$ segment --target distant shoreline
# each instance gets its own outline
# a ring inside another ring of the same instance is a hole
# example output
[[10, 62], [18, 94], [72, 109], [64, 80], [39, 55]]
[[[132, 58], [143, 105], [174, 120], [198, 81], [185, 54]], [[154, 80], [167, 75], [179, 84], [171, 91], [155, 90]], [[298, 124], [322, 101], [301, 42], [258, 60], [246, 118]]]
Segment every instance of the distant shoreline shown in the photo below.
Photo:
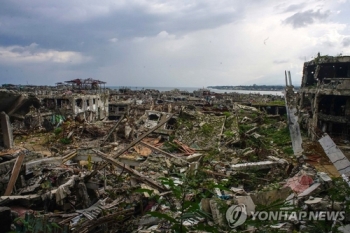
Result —
[[[212, 89], [221, 90], [229, 90], [227, 91], [237, 90], [256, 91], [283, 91], [285, 90], [285, 86], [281, 85], [252, 85], [246, 86], [240, 85], [242, 86], [209, 86], [206, 88]], [[301, 87], [298, 86], [295, 86], [296, 91], [297, 90]]]
[[[215, 89], [207, 87], [206, 89], [210, 90], [210, 92], [222, 94], [229, 93], [251, 94], [272, 95], [283, 96], [283, 93], [284, 89], [282, 90], [273, 91], [269, 90], [233, 90], [219, 89]], [[167, 91], [171, 91], [175, 89], [177, 89], [181, 91], [193, 92], [203, 88], [204, 87], [137, 87], [117, 86], [108, 86], [107, 88], [113, 89], [116, 90], [126, 88], [132, 90], [139, 90], [137, 91], [151, 89], [161, 91], [159, 92]]]

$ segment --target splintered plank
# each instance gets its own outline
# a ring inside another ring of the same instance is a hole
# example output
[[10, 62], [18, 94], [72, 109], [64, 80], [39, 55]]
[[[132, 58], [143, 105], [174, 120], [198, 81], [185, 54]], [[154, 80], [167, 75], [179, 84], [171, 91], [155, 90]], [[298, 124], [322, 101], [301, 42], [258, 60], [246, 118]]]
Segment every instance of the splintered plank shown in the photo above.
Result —
[[[113, 156], [114, 159], [118, 158], [120, 156], [125, 152], [129, 150], [129, 149], [137, 144], [143, 139], [156, 130], [162, 126], [170, 120], [174, 115], [175, 114], [170, 114], [169, 117], [163, 120], [156, 126], [137, 138], [127, 146], [118, 153], [117, 155]], [[107, 164], [105, 163], [93, 171], [90, 175], [85, 176], [85, 181], [89, 180], [92, 177], [96, 175], [98, 171], [103, 169]]]
[[115, 158], [117, 158], [123, 154], [123, 153], [127, 151], [132, 147], [136, 145], [138, 143], [143, 139], [156, 130], [162, 126], [166, 123], [172, 118], [174, 114], [171, 114], [168, 118], [164, 119], [157, 125], [153, 128], [148, 131], [139, 137], [137, 138], [122, 150], [116, 155], [112, 157]]
[[102, 147], [106, 142], [108, 139], [112, 134], [115, 130], [120, 124], [124, 118], [125, 116], [125, 114], [123, 114], [120, 118], [119, 120], [112, 128], [109, 132], [107, 136], [101, 144]]
[[24, 160], [25, 154], [26, 153], [21, 153], [17, 158], [13, 167], [12, 173], [6, 191], [5, 190], [4, 196], [10, 196], [13, 190], [14, 186], [16, 182], [22, 165]]
[[177, 157], [176, 156], [172, 154], [162, 150], [149, 144], [145, 142], [141, 141], [140, 144], [141, 144], [152, 149], [161, 153], [169, 157], [173, 158], [178, 159], [188, 164], [189, 162], [181, 158]]
[[149, 178], [141, 174], [137, 171], [133, 169], [126, 167], [125, 164], [121, 163], [105, 154], [102, 152], [98, 150], [94, 150], [93, 148], [92, 152], [93, 151], [100, 157], [110, 163], [122, 169], [128, 173], [132, 176], [145, 183], [158, 190], [162, 192], [167, 190], [166, 188], [160, 185], [152, 179]]

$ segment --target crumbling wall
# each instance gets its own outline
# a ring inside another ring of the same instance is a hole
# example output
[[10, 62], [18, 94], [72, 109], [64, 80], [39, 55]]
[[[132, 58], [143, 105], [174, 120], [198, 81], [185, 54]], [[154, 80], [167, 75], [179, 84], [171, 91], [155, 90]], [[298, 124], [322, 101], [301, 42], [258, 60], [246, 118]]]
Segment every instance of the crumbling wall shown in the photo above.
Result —
[[[16, 161], [17, 156], [21, 153], [25, 153], [26, 154], [24, 160], [25, 163], [29, 161], [36, 160], [43, 158], [43, 155], [34, 152], [23, 150], [17, 150], [15, 153], [2, 156], [3, 162], [0, 163], [0, 196], [3, 195], [6, 189], [10, 179], [12, 170]], [[21, 185], [22, 185], [20, 181], [22, 179], [18, 179], [18, 186], [16, 187], [21, 187]], [[3, 161], [6, 159], [8, 161]]]
[[302, 83], [300, 91], [299, 114], [303, 127], [307, 129], [309, 136], [313, 139], [318, 138], [322, 132], [327, 133], [332, 136], [345, 139], [349, 139], [349, 131], [348, 129], [350, 125], [349, 121], [350, 117], [350, 57], [346, 56], [333, 57], [329, 56], [322, 56], [318, 55], [314, 60], [304, 63]]

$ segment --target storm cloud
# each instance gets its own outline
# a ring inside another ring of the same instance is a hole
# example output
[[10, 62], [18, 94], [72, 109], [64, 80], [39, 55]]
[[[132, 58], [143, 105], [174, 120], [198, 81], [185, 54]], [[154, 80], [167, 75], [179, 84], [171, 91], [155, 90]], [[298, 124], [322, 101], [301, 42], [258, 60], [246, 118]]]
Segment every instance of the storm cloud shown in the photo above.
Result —
[[[280, 76], [288, 67], [295, 74], [300, 73], [302, 66], [298, 57], [310, 58], [316, 54], [325, 41], [331, 41], [333, 46], [327, 47], [325, 53], [332, 54], [332, 49], [346, 53], [349, 43], [350, 32], [346, 30], [347, 20], [342, 18], [345, 13], [336, 15], [332, 13], [345, 9], [348, 4], [339, 2], [320, 6], [320, 2], [315, 0], [307, 3], [297, 0], [292, 4], [288, 1], [280, 1], [277, 6], [274, 1], [264, 0], [251, 0], [187, 1], [171, 0], [166, 2], [159, 0], [125, 0], [116, 1], [108, 0], [94, 1], [90, 0], [62, 1], [30, 0], [32, 1], [4, 0], [0, 8], [0, 83], [23, 83], [52, 85], [56, 82], [78, 78], [94, 78], [106, 81], [108, 85], [133, 86], [194, 86], [201, 87], [209, 85], [237, 85], [261, 82], [282, 83]], [[315, 26], [315, 30], [310, 30], [297, 34], [295, 30], [302, 30], [309, 25]]]
[[320, 20], [320, 21], [325, 19], [330, 15], [330, 11], [321, 12], [320, 10], [315, 11], [313, 10], [309, 10], [305, 11], [296, 13], [284, 20], [284, 23], [289, 24], [291, 24], [294, 28], [298, 28], [307, 26], [314, 23], [318, 20]]

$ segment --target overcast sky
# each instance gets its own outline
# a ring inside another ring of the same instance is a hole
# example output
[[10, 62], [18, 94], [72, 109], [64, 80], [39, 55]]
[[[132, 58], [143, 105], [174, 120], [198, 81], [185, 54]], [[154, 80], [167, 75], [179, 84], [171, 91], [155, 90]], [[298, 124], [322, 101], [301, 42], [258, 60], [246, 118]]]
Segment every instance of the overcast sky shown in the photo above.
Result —
[[269, 0], [146, 0], [71, 0], [67, 1], [29, 0], [2, 0], [0, 6], [0, 83], [53, 85], [58, 82], [79, 78], [92, 78], [105, 81], [111, 86], [168, 87], [201, 87], [215, 85], [284, 84], [284, 70], [290, 70], [294, 84], [300, 84], [303, 63], [312, 59], [319, 52], [323, 55], [350, 55], [350, 0], [307, 1], [303, 0]]

